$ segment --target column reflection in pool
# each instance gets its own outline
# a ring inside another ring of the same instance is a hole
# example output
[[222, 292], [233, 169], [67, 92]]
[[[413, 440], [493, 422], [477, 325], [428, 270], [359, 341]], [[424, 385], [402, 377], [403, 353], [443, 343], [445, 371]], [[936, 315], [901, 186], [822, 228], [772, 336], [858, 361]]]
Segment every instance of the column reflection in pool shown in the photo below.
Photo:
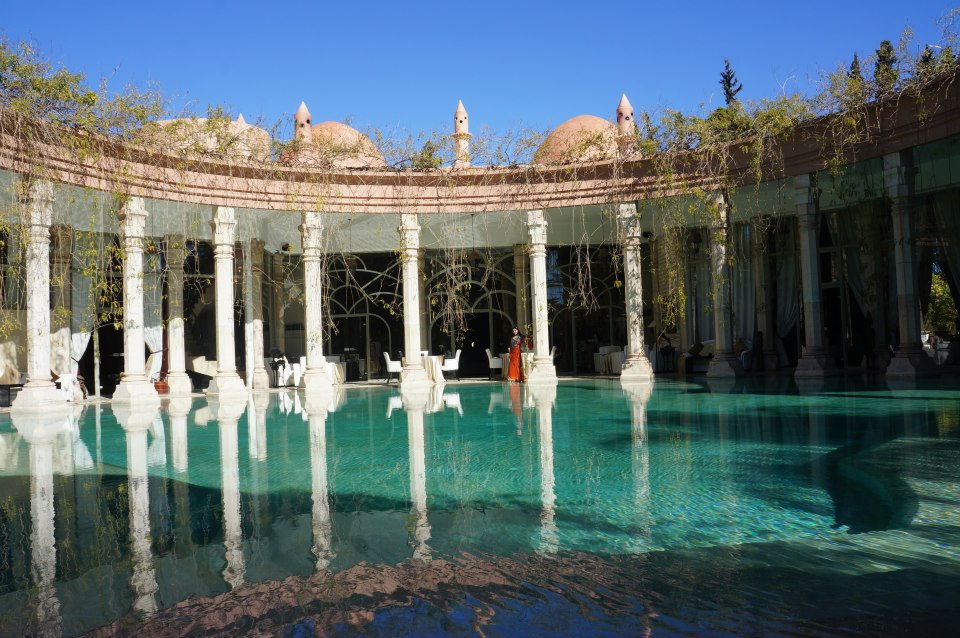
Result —
[[650, 535], [652, 526], [650, 476], [650, 459], [647, 426], [647, 405], [653, 390], [653, 381], [624, 384], [623, 389], [630, 403], [631, 415], [631, 460], [634, 489], [634, 501], [637, 526], [631, 539], [631, 544], [636, 552], [641, 552], [649, 550], [647, 540]]
[[66, 431], [69, 417], [65, 406], [60, 409], [53, 408], [50, 414], [39, 415], [35, 413], [25, 415], [12, 412], [13, 425], [29, 445], [31, 521], [31, 575], [35, 589], [34, 597], [30, 602], [35, 609], [37, 636], [60, 636], [62, 621], [60, 603], [55, 590], [56, 565], [57, 557], [55, 543], [53, 472], [54, 448], [58, 435]]
[[157, 594], [158, 586], [152, 557], [149, 505], [148, 460], [148, 434], [157, 412], [151, 409], [138, 409], [134, 403], [114, 405], [114, 414], [125, 432], [128, 482], [130, 546], [133, 569], [130, 582], [134, 597], [133, 607], [143, 615], [153, 615], [158, 609]]
[[557, 387], [555, 383], [531, 384], [526, 389], [532, 396], [538, 417], [539, 456], [541, 472], [541, 506], [539, 539], [537, 551], [544, 554], [553, 554], [559, 550], [558, 528], [556, 523], [554, 457], [552, 411], [556, 398]]
[[316, 559], [316, 571], [320, 572], [328, 569], [335, 553], [332, 549], [332, 529], [329, 494], [326, 449], [326, 422], [328, 410], [327, 399], [323, 397], [308, 396], [305, 408], [308, 414], [310, 447], [313, 543], [312, 552]]
[[428, 563], [432, 558], [432, 551], [427, 542], [431, 537], [431, 530], [427, 514], [427, 498], [425, 468], [424, 427], [424, 412], [429, 399], [429, 387], [419, 387], [405, 388], [401, 385], [401, 394], [408, 425], [408, 432], [410, 487], [414, 525], [412, 536], [410, 542], [414, 549], [413, 558]]
[[222, 494], [224, 521], [224, 541], [226, 566], [223, 572], [224, 579], [233, 590], [243, 584], [246, 570], [242, 544], [242, 534], [240, 512], [239, 472], [238, 457], [238, 421], [247, 405], [244, 399], [227, 401], [209, 401], [211, 413], [216, 414], [219, 428]]
[[178, 474], [185, 473], [188, 469], [187, 419], [193, 401], [188, 397], [178, 397], [170, 399], [167, 408], [170, 416], [171, 430], [171, 452], [173, 469]]
[[263, 516], [269, 509], [268, 485], [266, 468], [267, 454], [266, 424], [268, 407], [272, 396], [268, 392], [256, 391], [249, 398], [247, 406], [248, 434], [248, 451], [251, 462], [250, 469], [252, 488], [251, 508], [252, 538], [263, 538], [262, 529]]

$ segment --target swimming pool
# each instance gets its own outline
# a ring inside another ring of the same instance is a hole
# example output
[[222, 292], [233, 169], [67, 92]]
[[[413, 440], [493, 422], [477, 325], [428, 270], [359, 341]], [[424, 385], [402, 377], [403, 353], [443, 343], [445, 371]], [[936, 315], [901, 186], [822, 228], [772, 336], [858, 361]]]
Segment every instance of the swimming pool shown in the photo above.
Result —
[[358, 386], [309, 404], [294, 392], [257, 395], [244, 404], [178, 399], [156, 415], [103, 404], [35, 423], [0, 415], [0, 635], [120, 635], [141, 631], [149, 635], [427, 635], [899, 635], [951, 633], [960, 584], [960, 384], [949, 379], [896, 388], [851, 379], [798, 388], [791, 379], [770, 377], [723, 386], [664, 380], [625, 392], [615, 380], [575, 380], [542, 391], [518, 385], [455, 383], [421, 396], [401, 396], [395, 388]]

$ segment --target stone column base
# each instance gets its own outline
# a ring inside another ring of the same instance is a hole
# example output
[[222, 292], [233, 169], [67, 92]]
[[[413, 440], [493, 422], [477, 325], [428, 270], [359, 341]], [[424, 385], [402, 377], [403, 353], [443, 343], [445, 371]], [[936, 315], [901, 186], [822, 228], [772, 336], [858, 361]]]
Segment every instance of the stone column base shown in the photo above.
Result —
[[404, 367], [400, 374], [400, 383], [401, 389], [405, 388], [412, 389], [423, 387], [429, 387], [435, 384], [427, 375], [425, 368], [421, 367]]
[[16, 411], [41, 410], [54, 406], [60, 406], [67, 407], [67, 396], [51, 382], [29, 382], [21, 388], [17, 397], [12, 404], [12, 409]]
[[836, 375], [840, 372], [837, 367], [831, 356], [825, 353], [810, 353], [804, 352], [798, 363], [794, 373], [794, 378], [807, 377], [819, 377]]
[[158, 401], [158, 394], [153, 384], [144, 378], [134, 378], [130, 379], [124, 378], [118, 385], [111, 400], [116, 401]]
[[216, 396], [233, 397], [246, 396], [248, 392], [246, 387], [240, 378], [236, 373], [228, 374], [219, 374], [212, 379], [206, 391], [206, 395]]
[[556, 368], [548, 356], [545, 360], [538, 361], [535, 357], [532, 367], [524, 381], [530, 385], [545, 384], [557, 384]]
[[268, 390], [270, 387], [270, 374], [264, 369], [254, 370], [253, 381], [253, 390]]
[[656, 377], [651, 364], [648, 358], [642, 354], [637, 358], [628, 358], [624, 363], [621, 373], [621, 385], [633, 384], [651, 381]]
[[300, 385], [300, 389], [304, 390], [306, 394], [332, 394], [333, 385], [331, 380], [324, 369], [320, 368], [318, 369], [308, 369], [301, 378]]
[[706, 375], [709, 378], [721, 378], [738, 377], [742, 375], [744, 371], [739, 360], [732, 356], [716, 355], [711, 360]]
[[901, 350], [892, 357], [886, 369], [885, 376], [890, 377], [908, 378], [913, 377], [932, 376], [936, 371], [936, 367], [932, 359], [924, 351], [908, 350]]
[[166, 378], [166, 381], [169, 389], [168, 394], [171, 395], [190, 395], [193, 391], [192, 381], [186, 373], [169, 373]]

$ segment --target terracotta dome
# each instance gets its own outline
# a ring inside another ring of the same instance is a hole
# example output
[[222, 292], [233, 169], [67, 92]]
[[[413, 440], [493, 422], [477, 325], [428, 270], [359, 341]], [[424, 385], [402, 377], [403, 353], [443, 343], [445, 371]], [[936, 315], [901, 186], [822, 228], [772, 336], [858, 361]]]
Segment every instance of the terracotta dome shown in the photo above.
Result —
[[550, 133], [534, 154], [533, 163], [538, 164], [557, 164], [610, 159], [617, 156], [616, 126], [610, 122], [592, 115], [581, 115], [570, 119], [563, 123]]
[[315, 161], [338, 168], [381, 168], [386, 166], [384, 159], [374, 144], [366, 135], [343, 123], [332, 121], [326, 121], [313, 126], [311, 130], [312, 146], [310, 154]]

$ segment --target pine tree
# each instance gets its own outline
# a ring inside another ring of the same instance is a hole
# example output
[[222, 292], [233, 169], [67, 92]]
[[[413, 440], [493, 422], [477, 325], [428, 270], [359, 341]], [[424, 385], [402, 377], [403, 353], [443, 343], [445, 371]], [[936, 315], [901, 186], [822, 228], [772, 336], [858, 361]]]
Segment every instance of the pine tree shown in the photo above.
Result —
[[930, 46], [926, 46], [917, 60], [915, 72], [915, 80], [921, 84], [923, 84], [930, 80], [936, 73], [936, 59]]
[[859, 58], [857, 53], [855, 51], [848, 73], [848, 77], [852, 80], [862, 80], [863, 78], [861, 70]]
[[743, 89], [742, 84], [738, 81], [730, 63], [729, 59], [724, 59], [724, 69], [721, 74], [721, 78], [720, 83], [722, 87], [726, 104], [728, 107], [737, 101], [736, 95]]
[[874, 80], [876, 87], [876, 96], [880, 98], [893, 92], [899, 78], [898, 71], [896, 67], [897, 59], [894, 48], [889, 40], [883, 40], [876, 52], [876, 59], [874, 73]]

